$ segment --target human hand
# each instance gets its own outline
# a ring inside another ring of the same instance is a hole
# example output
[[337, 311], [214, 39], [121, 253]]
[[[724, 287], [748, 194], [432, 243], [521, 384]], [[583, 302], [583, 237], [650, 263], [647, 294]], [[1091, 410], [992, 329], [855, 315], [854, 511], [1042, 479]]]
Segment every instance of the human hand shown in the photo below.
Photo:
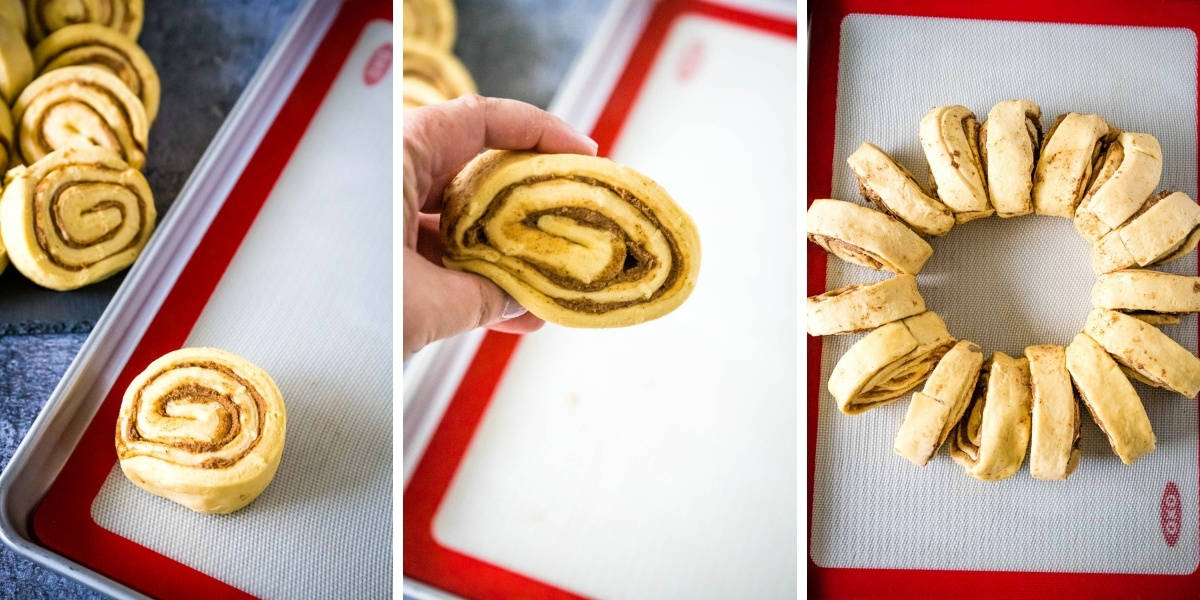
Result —
[[445, 103], [404, 111], [404, 261], [403, 266], [404, 358], [431, 342], [481, 326], [500, 331], [524, 334], [538, 329], [545, 323], [519, 305], [495, 284], [479, 275], [444, 269], [441, 262], [443, 251], [438, 228], [444, 187], [468, 162], [484, 149], [532, 150], [548, 153], [596, 154], [596, 143], [551, 114], [519, 101], [470, 95]]

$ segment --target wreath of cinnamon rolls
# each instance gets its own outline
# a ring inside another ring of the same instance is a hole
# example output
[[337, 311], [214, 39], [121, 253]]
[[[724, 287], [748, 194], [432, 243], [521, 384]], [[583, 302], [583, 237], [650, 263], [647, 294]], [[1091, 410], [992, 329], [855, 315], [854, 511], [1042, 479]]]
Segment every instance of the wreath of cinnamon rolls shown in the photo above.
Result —
[[[807, 330], [811, 336], [866, 332], [834, 365], [827, 386], [842, 413], [855, 414], [912, 395], [894, 442], [895, 453], [923, 468], [943, 445], [968, 475], [983, 480], [1000, 480], [1017, 473], [1028, 454], [1031, 476], [1040, 479], [1066, 479], [1080, 463], [1080, 401], [1107, 438], [1116, 456], [1127, 465], [1155, 449], [1155, 435], [1132, 380], [1194, 398], [1200, 393], [1200, 359], [1155, 326], [1178, 323], [1182, 314], [1200, 312], [1200, 279], [1145, 269], [1184, 257], [1200, 243], [1200, 207], [1186, 193], [1157, 189], [1162, 171], [1162, 149], [1152, 134], [1122, 131], [1098, 115], [1071, 113], [1059, 116], [1043, 134], [1041, 108], [1027, 99], [998, 102], [982, 123], [964, 106], [935, 106], [920, 120], [919, 139], [932, 174], [927, 188], [881, 148], [866, 141], [846, 159], [859, 182], [860, 193], [875, 209], [843, 200], [817, 199], [808, 208], [808, 239], [843, 261], [896, 275], [877, 283], [851, 285], [807, 298]], [[1034, 345], [1016, 359], [997, 351], [987, 357], [975, 342], [954, 339], [920, 295], [915, 278], [934, 250], [922, 236], [942, 236], [957, 224], [994, 215], [1009, 218], [1035, 213], [1068, 218], [1091, 247], [1092, 268], [1098, 277], [1092, 291], [1093, 308], [1077, 337], [1068, 346]]]
[[[51, 289], [68, 290], [99, 281], [132, 264], [154, 229], [156, 215], [151, 191], [139, 171], [145, 166], [150, 126], [158, 111], [161, 89], [154, 66], [136, 41], [143, 19], [142, 0], [4, 1], [0, 1], [0, 120], [0, 165], [9, 170], [0, 197], [0, 244], [8, 251], [0, 254], [0, 272], [10, 261], [26, 278]], [[26, 44], [26, 34], [35, 47]]]

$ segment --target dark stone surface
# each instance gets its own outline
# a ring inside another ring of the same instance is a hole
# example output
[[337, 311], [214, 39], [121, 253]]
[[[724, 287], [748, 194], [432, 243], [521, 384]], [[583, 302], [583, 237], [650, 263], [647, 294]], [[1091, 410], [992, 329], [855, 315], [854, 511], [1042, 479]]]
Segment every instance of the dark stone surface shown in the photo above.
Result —
[[[146, 22], [139, 40], [159, 70], [163, 91], [159, 115], [151, 130], [146, 171], [160, 214], [166, 211], [300, 0], [189, 0], [185, 2], [147, 1]], [[72, 292], [54, 292], [32, 285], [10, 266], [0, 277], [0, 433], [0, 461], [5, 465], [80, 347], [121, 280], [121, 276]], [[96, 592], [13, 554], [7, 547], [0, 546], [0, 599], [101, 598]]]

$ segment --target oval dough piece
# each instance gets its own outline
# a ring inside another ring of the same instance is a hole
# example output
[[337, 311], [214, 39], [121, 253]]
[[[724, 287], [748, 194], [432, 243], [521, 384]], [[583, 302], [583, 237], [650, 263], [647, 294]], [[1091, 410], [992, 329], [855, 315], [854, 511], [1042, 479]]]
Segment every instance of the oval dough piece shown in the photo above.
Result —
[[1132, 385], [1113, 359], [1098, 343], [1084, 333], [1079, 333], [1067, 348], [1067, 367], [1081, 399], [1096, 423], [1105, 434], [1114, 452], [1127, 465], [1155, 449], [1155, 436], [1144, 407]]
[[1099, 161], [1106, 144], [1116, 133], [1101, 116], [1068, 113], [1058, 117], [1047, 133], [1035, 171], [1033, 187], [1033, 201], [1036, 214], [1073, 218], [1076, 208], [1084, 194], [1094, 169], [1098, 167]]
[[30, 40], [35, 44], [55, 31], [71, 25], [83, 23], [96, 23], [115, 30], [131, 39], [136, 40], [143, 25], [144, 13], [143, 0], [26, 0], [26, 11], [28, 16]]
[[941, 318], [934, 312], [928, 311], [911, 317], [884, 325], [872, 331], [857, 342], [839, 359], [829, 378], [828, 387], [840, 410], [847, 414], [856, 414], [891, 402], [907, 393], [925, 380], [933, 368], [954, 342]]
[[807, 238], [842, 260], [869, 268], [901, 274], [916, 275], [933, 253], [932, 247], [908, 227], [891, 215], [849, 202], [829, 199], [816, 199], [809, 207], [807, 213]]
[[1182, 257], [1192, 251], [1200, 240], [1200, 208], [1192, 199], [1182, 192], [1164, 192], [1148, 199], [1138, 212], [1118, 228], [1108, 233], [1092, 247], [1091, 256], [1094, 270], [1098, 275], [1136, 266], [1151, 266], [1167, 263]]
[[1032, 192], [1033, 174], [1041, 144], [1041, 108], [1030, 100], [1010, 100], [998, 103], [992, 108], [981, 128], [980, 137], [981, 155], [984, 165], [990, 201], [998, 216], [1005, 218], [1025, 215], [1033, 213]]
[[860, 193], [883, 211], [896, 217], [923, 235], [939, 236], [947, 234], [955, 223], [954, 213], [946, 206], [926, 193], [916, 181], [910, 172], [873, 144], [864, 141], [857, 150], [848, 157], [847, 161], [858, 180]]
[[1066, 348], [1055, 345], [1039, 345], [1025, 348], [1025, 356], [1029, 365], [1032, 396], [1032, 411], [1030, 453], [1030, 470], [1033, 477], [1038, 479], [1057, 480], [1065, 479], [1077, 468], [1080, 457], [1080, 414], [1069, 373], [1066, 367]]
[[27, 21], [24, 4], [23, 0], [0, 0], [0, 18], [12, 24], [19, 32], [22, 39], [25, 38], [27, 31]]
[[907, 317], [925, 312], [925, 303], [918, 289], [916, 278], [910, 275], [899, 275], [879, 282], [858, 284], [843, 287], [806, 299], [807, 313], [806, 324], [809, 335], [818, 336], [865, 331]]
[[223, 514], [238, 510], [257, 498], [272, 480], [282, 455], [286, 430], [286, 411], [279, 389], [265, 371], [234, 353], [214, 348], [183, 348], [160, 357], [132, 380], [123, 397], [116, 427], [116, 449], [122, 471], [133, 483], [153, 494], [167, 498], [197, 512]]
[[1140, 375], [1139, 379], [1154, 386], [1172, 390], [1189, 398], [1195, 398], [1200, 391], [1200, 358], [1176, 342], [1156, 327], [1126, 314], [1106, 309], [1093, 309], [1089, 313], [1083, 332], [1094, 340], [1120, 363]]
[[1123, 132], [1106, 148], [1098, 172], [1094, 174], [1093, 182], [1077, 208], [1074, 219], [1076, 228], [1090, 243], [1095, 243], [1111, 230], [1117, 228], [1139, 210], [1157, 186], [1161, 175], [1162, 159], [1161, 148], [1156, 138], [1148, 134]]
[[403, 48], [403, 82], [404, 108], [413, 108], [447, 101], [458, 97], [476, 92], [476, 84], [464, 65], [454, 56], [445, 50], [416, 41], [405, 40]]
[[1192, 277], [1141, 269], [1127, 269], [1098, 276], [1091, 293], [1092, 307], [1121, 311], [1153, 325], [1177, 324], [1182, 314], [1200, 311], [1200, 277]]
[[963, 106], [953, 105], [932, 108], [922, 119], [919, 128], [919, 139], [930, 167], [934, 191], [939, 200], [954, 212], [957, 224], [980, 218], [989, 216], [995, 212], [989, 202], [985, 175], [980, 156], [979, 133], [980, 126], [973, 112]]
[[132, 39], [101, 25], [89, 23], [64, 27], [41, 41], [33, 51], [34, 66], [39, 75], [52, 70], [68, 66], [83, 65], [99, 67], [118, 77], [142, 102], [149, 123], [153, 123], [158, 111], [161, 89], [158, 75], [148, 56]]
[[451, 0], [403, 0], [403, 39], [408, 40], [417, 40], [449, 52], [453, 46], [456, 36], [456, 10]]
[[34, 70], [33, 58], [21, 32], [14, 26], [6, 20], [0, 19], [0, 94], [3, 98], [5, 104], [11, 105], [33, 78]]
[[1020, 469], [1030, 439], [1031, 400], [1029, 366], [1026, 358], [1015, 359], [997, 351], [988, 361], [979, 378], [974, 397], [964, 419], [959, 424], [951, 441], [950, 452], [952, 457], [971, 476], [981, 480], [992, 481], [1008, 478]]
[[975, 344], [966, 340], [960, 340], [942, 357], [926, 381], [923, 390], [914, 394], [895, 440], [894, 451], [919, 467], [925, 466], [947, 439], [961, 419], [973, 394], [983, 361], [982, 350]]
[[603, 158], [582, 155], [500, 151], [488, 151], [474, 159], [447, 185], [441, 227], [446, 267], [477, 273], [496, 283], [530, 311], [545, 320], [572, 327], [612, 327], [632, 325], [663, 316], [682, 304], [694, 287], [700, 264], [700, 242], [694, 223], [660, 185], [636, 171]]

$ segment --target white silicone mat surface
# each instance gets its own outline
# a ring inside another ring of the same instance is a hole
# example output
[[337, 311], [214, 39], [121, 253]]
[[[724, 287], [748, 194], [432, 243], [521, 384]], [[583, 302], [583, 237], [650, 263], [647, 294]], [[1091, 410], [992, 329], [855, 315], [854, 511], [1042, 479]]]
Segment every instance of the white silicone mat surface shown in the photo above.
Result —
[[[1197, 568], [1197, 401], [1137, 384], [1157, 437], [1157, 450], [1127, 468], [1118, 460], [1085, 410], [1079, 469], [1064, 483], [1032, 480], [1027, 464], [1012, 478], [996, 483], [979, 482], [965, 475], [944, 449], [922, 471], [892, 452], [893, 439], [907, 408], [907, 398], [857, 416], [841, 415], [825, 386], [836, 359], [861, 335], [824, 338], [810, 552], [815, 564], [828, 567], [855, 567], [1137, 573], [1190, 573]], [[849, 15], [842, 23], [832, 190], [835, 198], [862, 201], [845, 159], [863, 140], [874, 142], [926, 181], [929, 173], [917, 136], [919, 120], [932, 105], [964, 104], [983, 119], [994, 102], [1026, 97], [1042, 105], [1044, 129], [1062, 112], [1096, 112], [1122, 129], [1151, 133], [1160, 140], [1165, 155], [1161, 189], [1181, 190], [1196, 198], [1196, 38], [1186, 29], [1090, 26], [858, 15]], [[1038, 343], [1067, 344], [1084, 323], [1093, 281], [1087, 245], [1067, 220], [1033, 216], [1010, 219], [989, 218], [954, 228], [948, 236], [930, 242], [936, 251], [918, 279], [928, 306], [943, 316], [953, 336], [978, 342], [987, 354], [997, 350], [1019, 357], [1025, 346]], [[1160, 531], [1160, 504], [1168, 481], [1176, 483], [1182, 500], [1182, 532], [1172, 548]], [[883, 278], [883, 274], [829, 259], [826, 289]], [[1194, 351], [1198, 341], [1195, 315], [1165, 331]], [[1161, 270], [1196, 275], [1196, 257], [1193, 253]]]
[[188, 338], [187, 346], [216, 346], [239, 353], [269, 372], [283, 393], [289, 418], [286, 445], [277, 476], [260, 498], [241, 511], [225, 516], [200, 515], [134, 487], [115, 467], [92, 505], [92, 517], [103, 527], [255, 595], [276, 598], [385, 598], [391, 591], [392, 446], [391, 193], [391, 75], [369, 87], [361, 74], [372, 52], [391, 41], [392, 23], [380, 21], [366, 27]]
[[636, 327], [608, 330], [573, 330], [550, 325], [520, 342], [433, 522], [435, 538], [452, 549], [584, 595], [607, 598], [789, 598], [796, 594], [795, 230], [796, 185], [795, 94], [796, 45], [793, 40], [694, 14], [676, 20], [610, 156], [659, 181], [696, 221], [704, 251], [698, 284], [689, 300], [671, 315]]

